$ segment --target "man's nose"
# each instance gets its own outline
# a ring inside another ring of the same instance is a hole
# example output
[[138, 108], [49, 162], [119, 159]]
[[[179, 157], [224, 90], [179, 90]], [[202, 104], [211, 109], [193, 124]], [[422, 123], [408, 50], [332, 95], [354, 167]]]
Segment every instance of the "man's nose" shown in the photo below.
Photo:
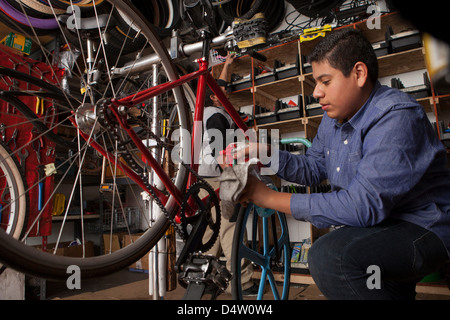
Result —
[[313, 92], [313, 96], [315, 99], [319, 99], [324, 97], [324, 94], [323, 89], [322, 91], [318, 85], [316, 85]]

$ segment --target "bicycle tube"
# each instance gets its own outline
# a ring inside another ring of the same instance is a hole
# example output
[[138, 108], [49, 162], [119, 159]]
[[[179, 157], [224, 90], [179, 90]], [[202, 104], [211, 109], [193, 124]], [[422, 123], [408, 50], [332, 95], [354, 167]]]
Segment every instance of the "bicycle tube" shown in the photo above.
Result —
[[40, 1], [32, 0], [23, 0], [19, 1], [13, 0], [7, 0], [9, 4], [19, 11], [23, 11], [29, 15], [33, 17], [38, 18], [53, 17], [53, 10], [57, 14], [64, 14], [66, 11], [62, 9], [50, 6]]
[[57, 95], [61, 101], [66, 101], [72, 105], [78, 105], [77, 100], [73, 94], [69, 96], [69, 95], [65, 94], [61, 89], [45, 81], [25, 73], [1, 66], [0, 67], [0, 75], [12, 77], [25, 82], [28, 82], [40, 88], [46, 89], [53, 93]]
[[13, 7], [5, 0], [0, 0], [0, 9], [5, 13], [11, 18], [16, 21], [26, 26], [32, 26], [39, 29], [52, 30], [58, 28], [58, 24], [55, 18], [43, 19], [36, 18], [27, 16]]

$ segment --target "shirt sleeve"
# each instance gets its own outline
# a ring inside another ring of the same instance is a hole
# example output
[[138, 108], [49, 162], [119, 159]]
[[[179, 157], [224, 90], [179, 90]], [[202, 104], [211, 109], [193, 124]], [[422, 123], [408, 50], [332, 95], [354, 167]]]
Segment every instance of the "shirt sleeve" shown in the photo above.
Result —
[[376, 225], [388, 217], [405, 195], [416, 187], [422, 176], [426, 173], [438, 151], [435, 144], [431, 143], [433, 133], [424, 113], [412, 108], [395, 108], [383, 116], [365, 134], [362, 145], [361, 158], [357, 165], [356, 173], [347, 188], [337, 189], [330, 193], [304, 194], [293, 194], [290, 205], [293, 216], [297, 219], [309, 221], [318, 228], [334, 225], [343, 225], [365, 227]]
[[[221, 146], [226, 147], [227, 133], [227, 129], [231, 129], [227, 120], [222, 114], [218, 113], [216, 113], [209, 118], [206, 123], [206, 129], [209, 130], [219, 130], [221, 134], [223, 140]], [[212, 156], [216, 157], [220, 154], [215, 154]], [[209, 141], [209, 144], [213, 143], [215, 141]], [[214, 140], [217, 136], [218, 135], [214, 135]], [[216, 151], [222, 151], [220, 150], [213, 150]]]
[[276, 171], [278, 176], [288, 181], [311, 186], [320, 184], [323, 180], [327, 178], [326, 173], [326, 168], [322, 141], [323, 139], [322, 134], [323, 134], [319, 127], [318, 133], [314, 139], [311, 147], [307, 149], [306, 154], [301, 156], [294, 155], [287, 151], [279, 151], [271, 157], [271, 166], [277, 165]]

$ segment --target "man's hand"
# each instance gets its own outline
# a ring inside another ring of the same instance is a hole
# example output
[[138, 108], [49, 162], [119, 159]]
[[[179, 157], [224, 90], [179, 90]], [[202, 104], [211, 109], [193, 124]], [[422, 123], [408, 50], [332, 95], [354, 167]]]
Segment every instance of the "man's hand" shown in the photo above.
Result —
[[246, 207], [249, 203], [253, 203], [257, 206], [263, 208], [268, 208], [273, 209], [277, 211], [286, 213], [291, 215], [290, 204], [290, 199], [292, 195], [288, 193], [282, 193], [274, 190], [270, 188], [264, 183], [256, 177], [252, 175], [249, 175], [246, 186], [242, 192], [239, 201], [242, 206]]
[[246, 147], [240, 149], [233, 153], [233, 158], [237, 160], [237, 163], [243, 163], [248, 159], [255, 158], [259, 158], [259, 154], [270, 156], [271, 152], [271, 148], [268, 144], [252, 142], [253, 143], [248, 143]]
[[236, 56], [236, 54], [234, 53], [229, 54], [231, 53], [229, 53], [226, 58], [224, 65], [224, 66], [228, 66], [231, 65], [234, 60]]
[[246, 207], [250, 202], [256, 205], [261, 207], [265, 207], [264, 199], [269, 196], [272, 190], [267, 186], [263, 182], [253, 175], [250, 174], [248, 178], [246, 186], [242, 192], [239, 201], [242, 205]]

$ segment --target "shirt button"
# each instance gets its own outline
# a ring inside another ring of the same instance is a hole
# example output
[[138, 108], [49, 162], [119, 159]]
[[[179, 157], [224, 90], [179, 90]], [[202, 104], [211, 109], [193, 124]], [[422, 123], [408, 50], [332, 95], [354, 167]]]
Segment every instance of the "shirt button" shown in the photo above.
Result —
[[329, 155], [329, 151], [327, 151], [327, 155]]
[[336, 170], [338, 172], [340, 172], [340, 167], [337, 167]]
[[346, 140], [348, 139], [344, 140], [344, 144], [347, 145], [348, 144], [348, 140]]

